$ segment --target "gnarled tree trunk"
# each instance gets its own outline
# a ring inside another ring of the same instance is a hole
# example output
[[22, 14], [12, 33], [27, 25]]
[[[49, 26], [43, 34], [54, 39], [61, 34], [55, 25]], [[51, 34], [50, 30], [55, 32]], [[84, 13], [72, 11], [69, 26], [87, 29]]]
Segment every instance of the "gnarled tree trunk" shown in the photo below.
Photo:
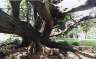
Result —
[[73, 46], [64, 46], [61, 44], [54, 42], [52, 42], [49, 38], [52, 28], [54, 25], [53, 19], [50, 13], [50, 12], [47, 7], [48, 7], [47, 4], [48, 3], [43, 3], [42, 1], [36, 0], [32, 0], [30, 1], [36, 10], [39, 15], [43, 20], [44, 22], [45, 20], [45, 24], [44, 31], [40, 33], [38, 30], [33, 28], [29, 23], [21, 21], [17, 19], [15, 19], [12, 17], [8, 15], [1, 10], [0, 11], [0, 32], [2, 32], [7, 33], [21, 35], [19, 36], [23, 37], [23, 42], [21, 46], [24, 47], [24, 46], [28, 46], [31, 42], [32, 40], [36, 45], [36, 49], [39, 50], [40, 46], [40, 44], [44, 45], [51, 48], [58, 48], [66, 52], [68, 51], [77, 52], [77, 50], [75, 50], [74, 51]]

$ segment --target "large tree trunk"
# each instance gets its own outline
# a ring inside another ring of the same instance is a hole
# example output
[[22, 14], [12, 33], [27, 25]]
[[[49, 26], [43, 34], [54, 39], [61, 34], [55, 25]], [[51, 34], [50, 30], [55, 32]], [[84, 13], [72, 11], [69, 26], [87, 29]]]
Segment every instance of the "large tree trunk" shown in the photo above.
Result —
[[12, 1], [10, 0], [11, 5], [12, 9], [12, 12], [11, 13], [13, 17], [19, 20], [20, 18], [19, 19], [20, 9], [20, 4], [21, 0], [19, 1], [13, 1], [15, 0]]
[[[21, 35], [19, 36], [23, 37], [23, 42], [21, 46], [26, 46], [30, 44], [32, 40], [36, 45], [36, 49], [38, 50], [40, 46], [39, 43], [40, 43], [48, 47], [53, 48], [58, 48], [66, 52], [68, 51], [77, 52], [79, 51], [73, 49], [73, 46], [63, 46], [63, 45], [59, 43], [53, 42], [50, 40], [49, 39], [50, 34], [53, 26], [53, 19], [49, 11], [46, 7], [45, 4], [37, 0], [35, 1], [31, 1], [32, 4], [36, 9], [39, 15], [42, 17], [46, 24], [45, 25], [43, 33], [38, 32], [38, 30], [33, 28], [29, 23], [21, 21], [20, 20], [14, 19], [10, 16], [5, 13], [1, 10], [0, 11], [0, 32], [2, 32], [7, 33]], [[44, 35], [41, 35], [42, 34]]]
[[[14, 19], [5, 13], [1, 10], [0, 11], [0, 15], [1, 13], [0, 18], [0, 32], [8, 33], [12, 34], [16, 34], [22, 36], [24, 38], [28, 38], [23, 41], [27, 43], [27, 40], [38, 40], [40, 37], [41, 33], [39, 32], [30, 25], [29, 23], [17, 20]], [[38, 36], [38, 37], [37, 38], [37, 36]]]

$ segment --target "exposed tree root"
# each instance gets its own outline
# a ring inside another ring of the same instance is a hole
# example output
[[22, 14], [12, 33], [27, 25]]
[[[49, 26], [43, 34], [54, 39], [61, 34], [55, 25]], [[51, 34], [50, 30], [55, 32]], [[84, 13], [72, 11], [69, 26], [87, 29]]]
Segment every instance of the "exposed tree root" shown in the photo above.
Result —
[[96, 57], [85, 53], [81, 52], [78, 50], [74, 49], [74, 47], [72, 46], [65, 46], [59, 43], [49, 41], [45, 41], [44, 43], [44, 39], [42, 43], [48, 47], [53, 48], [57, 48], [65, 52], [72, 51], [70, 52], [77, 53], [86, 57], [91, 58], [96, 58]]
[[[63, 57], [66, 58], [64, 57], [69, 58], [68, 55], [70, 55], [66, 53], [69, 52], [71, 52], [75, 54], [79, 59], [85, 59], [82, 57], [94, 59], [96, 59], [96, 57], [88, 54], [86, 53], [81, 52], [75, 49], [74, 50], [73, 52], [72, 48], [68, 48], [70, 46], [66, 47], [69, 49], [66, 49], [66, 52], [65, 49], [60, 50], [62, 49], [55, 49], [58, 47], [52, 48], [53, 47], [49, 48], [47, 47], [46, 49], [46, 46], [42, 46], [41, 49], [41, 51], [39, 51], [36, 53], [37, 52], [32, 52], [34, 49], [33, 45], [30, 44], [30, 46], [21, 48], [15, 50], [15, 52], [6, 52], [11, 54], [7, 54], [6, 57], [8, 59], [9, 56], [11, 57], [9, 59], [11, 59], [13, 57], [17, 58], [18, 56], [19, 58], [22, 57], [22, 58], [26, 57], [30, 59], [33, 58], [35, 59], [44, 58], [42, 57], [47, 58], [54, 58], [55, 55], [59, 57], [55, 57], [55, 58], [59, 58], [63, 59]], [[62, 55], [60, 58], [61, 53]], [[82, 55], [83, 57], [80, 56]], [[60, 46], [61, 46], [61, 45], [60, 44]], [[64, 49], [64, 46], [63, 47]], [[35, 47], [35, 49], [36, 49], [36, 48]], [[44, 48], [44, 49], [43, 50], [43, 48]], [[12, 50], [11, 49], [11, 51], [12, 51]]]

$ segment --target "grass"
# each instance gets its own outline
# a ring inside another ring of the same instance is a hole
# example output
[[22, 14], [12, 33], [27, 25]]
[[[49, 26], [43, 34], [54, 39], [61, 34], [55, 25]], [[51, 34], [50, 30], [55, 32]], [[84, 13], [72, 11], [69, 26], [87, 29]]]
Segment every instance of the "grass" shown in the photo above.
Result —
[[84, 40], [72, 39], [67, 39], [69, 40], [65, 39], [67, 40], [58, 40], [55, 42], [60, 42], [58, 43], [66, 41], [70, 44], [75, 43], [73, 42], [78, 42], [80, 46], [91, 46], [96, 47], [96, 39], [90, 39]]
[[96, 47], [96, 40], [82, 40], [81, 42], [80, 40], [80, 45], [88, 46], [92, 46]]

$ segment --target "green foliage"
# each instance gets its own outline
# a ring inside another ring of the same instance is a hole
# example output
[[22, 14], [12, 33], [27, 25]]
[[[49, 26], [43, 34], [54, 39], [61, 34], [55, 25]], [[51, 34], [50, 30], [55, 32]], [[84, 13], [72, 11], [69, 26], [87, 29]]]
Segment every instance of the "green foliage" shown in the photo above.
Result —
[[64, 18], [65, 21], [71, 20], [73, 18], [69, 15], [65, 15]]
[[78, 43], [80, 42], [73, 42], [72, 45], [77, 46], [81, 45]]
[[26, 20], [27, 21], [33, 19], [33, 8], [31, 4], [28, 0], [22, 0], [20, 4], [20, 19], [25, 21]]
[[69, 40], [68, 41], [66, 40], [64, 41], [63, 41], [58, 42], [64, 45], [67, 46], [71, 45], [78, 46], [80, 45], [80, 43], [76, 41], [73, 41], [73, 42]]
[[19, 39], [16, 38], [13, 43], [16, 45], [20, 45], [20, 43], [21, 43]]
[[68, 41], [61, 41], [63, 42], [59, 42], [62, 44], [68, 46], [70, 45]]
[[88, 20], [81, 22], [80, 27], [81, 25], [81, 30], [84, 30], [82, 31], [87, 32], [90, 28], [91, 26], [92, 28], [92, 22], [91, 22]]

